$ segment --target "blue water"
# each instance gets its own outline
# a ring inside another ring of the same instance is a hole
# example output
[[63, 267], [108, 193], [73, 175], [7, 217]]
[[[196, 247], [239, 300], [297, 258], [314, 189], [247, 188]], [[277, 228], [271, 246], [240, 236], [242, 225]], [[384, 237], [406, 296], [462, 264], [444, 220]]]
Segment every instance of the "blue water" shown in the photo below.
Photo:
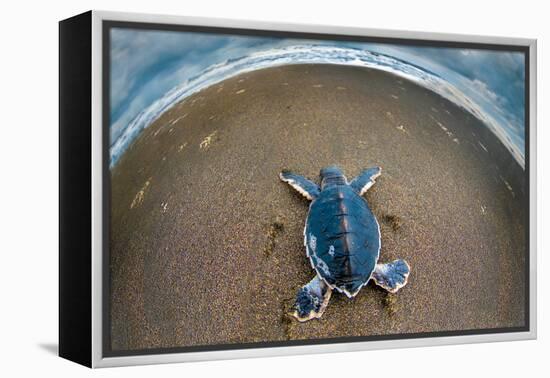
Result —
[[328, 64], [357, 66], [383, 70], [412, 81], [440, 95], [466, 110], [486, 124], [510, 151], [520, 165], [524, 167], [524, 154], [523, 141], [515, 137], [504, 117], [489, 106], [482, 106], [480, 101], [475, 101], [458, 88], [435, 73], [400, 59], [366, 50], [353, 48], [321, 45], [296, 45], [292, 46], [265, 50], [212, 65], [197, 75], [174, 88], [139, 113], [124, 129], [118, 138], [110, 146], [110, 166], [113, 167], [128, 147], [142, 131], [178, 102], [207, 87], [239, 74], [265, 68], [293, 64]]

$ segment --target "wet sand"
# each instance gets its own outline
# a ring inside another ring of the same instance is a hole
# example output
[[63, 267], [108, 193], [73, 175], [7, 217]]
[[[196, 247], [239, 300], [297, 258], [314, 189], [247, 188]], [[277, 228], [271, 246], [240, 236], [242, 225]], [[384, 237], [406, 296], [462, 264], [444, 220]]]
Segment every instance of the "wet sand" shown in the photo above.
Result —
[[[480, 329], [523, 326], [525, 319], [525, 227], [523, 171], [504, 147], [477, 119], [434, 93], [388, 73], [362, 68], [321, 65], [301, 65], [266, 69], [244, 74], [203, 90], [173, 107], [139, 136], [112, 171], [112, 197], [110, 266], [111, 280], [111, 344], [114, 351], [219, 344]], [[322, 319], [300, 324], [287, 316], [298, 288], [315, 275], [306, 257], [302, 234], [309, 203], [277, 177], [284, 167], [316, 180], [321, 167], [337, 163], [351, 179], [365, 167], [383, 166], [383, 174], [365, 196], [381, 227], [381, 262], [404, 257], [412, 267], [408, 286], [391, 296], [370, 282], [353, 301], [335, 293]]]

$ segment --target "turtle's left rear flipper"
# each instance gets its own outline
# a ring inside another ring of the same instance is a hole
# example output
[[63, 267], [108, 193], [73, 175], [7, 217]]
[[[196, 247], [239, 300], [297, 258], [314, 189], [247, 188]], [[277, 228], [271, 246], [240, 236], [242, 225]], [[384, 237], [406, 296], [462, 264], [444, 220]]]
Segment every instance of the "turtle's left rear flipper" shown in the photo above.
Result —
[[382, 264], [377, 264], [373, 273], [372, 274], [372, 278], [377, 285], [392, 293], [394, 293], [407, 284], [408, 278], [410, 271], [410, 267], [406, 261], [401, 259], [399, 259], [390, 263]]
[[309, 283], [305, 285], [299, 290], [294, 307], [295, 310], [293, 314], [294, 317], [301, 322], [304, 322], [316, 318], [320, 318], [323, 314], [327, 306], [331, 296], [332, 290], [319, 276], [315, 276]]

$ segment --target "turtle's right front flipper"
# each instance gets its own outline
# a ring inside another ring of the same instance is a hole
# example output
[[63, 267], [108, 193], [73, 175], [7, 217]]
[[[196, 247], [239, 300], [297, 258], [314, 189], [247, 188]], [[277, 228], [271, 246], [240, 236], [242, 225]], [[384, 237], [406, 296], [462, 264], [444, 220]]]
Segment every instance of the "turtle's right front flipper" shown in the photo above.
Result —
[[366, 169], [358, 176], [350, 182], [350, 186], [360, 195], [363, 195], [375, 182], [376, 178], [380, 176], [381, 172], [381, 167], [373, 167], [375, 168]]
[[309, 200], [313, 200], [317, 198], [320, 193], [320, 189], [318, 185], [303, 177], [286, 170], [284, 170], [279, 174], [280, 179], [290, 185], [301, 194]]

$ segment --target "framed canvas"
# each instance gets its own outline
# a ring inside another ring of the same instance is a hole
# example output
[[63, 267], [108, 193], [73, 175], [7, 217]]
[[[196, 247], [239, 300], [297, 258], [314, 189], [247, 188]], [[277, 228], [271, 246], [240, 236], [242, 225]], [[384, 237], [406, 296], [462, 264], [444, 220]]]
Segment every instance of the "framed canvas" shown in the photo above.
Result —
[[60, 22], [60, 199], [59, 354], [89, 367], [97, 367], [527, 339], [536, 338], [536, 40], [442, 34], [91, 11]]

